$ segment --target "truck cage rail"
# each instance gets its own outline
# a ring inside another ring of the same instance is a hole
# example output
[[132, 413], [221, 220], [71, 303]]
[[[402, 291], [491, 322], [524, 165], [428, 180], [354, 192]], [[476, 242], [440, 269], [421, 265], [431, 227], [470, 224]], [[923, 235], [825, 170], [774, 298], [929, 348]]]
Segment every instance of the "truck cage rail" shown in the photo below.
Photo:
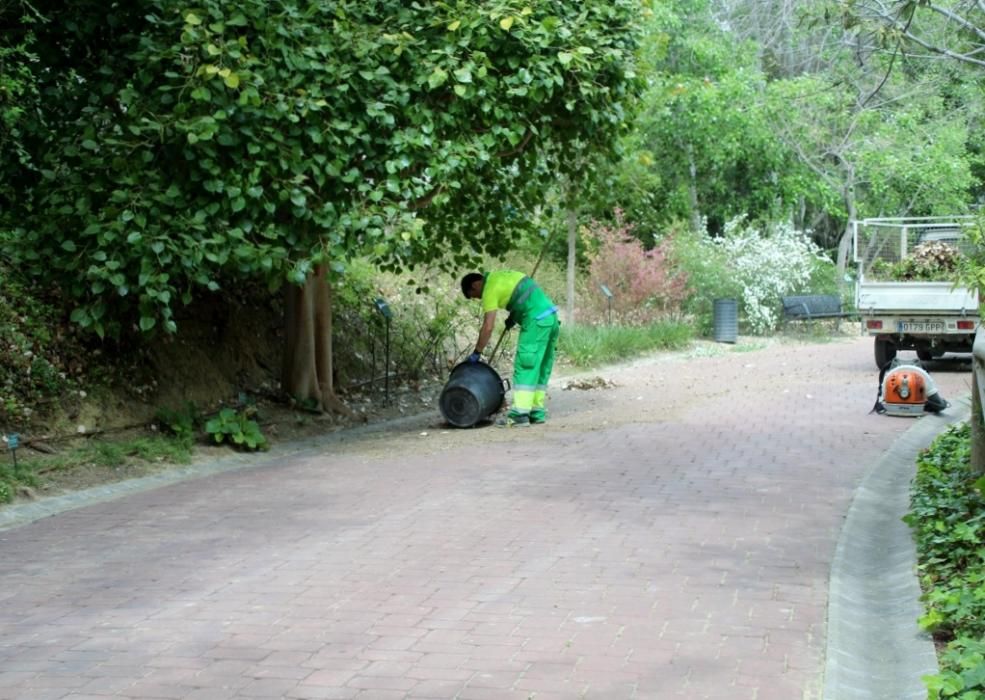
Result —
[[876, 261], [897, 263], [919, 244], [928, 241], [942, 241], [955, 246], [963, 252], [969, 252], [966, 237], [962, 235], [962, 231], [973, 226], [976, 220], [971, 214], [945, 217], [890, 217], [870, 218], [852, 221], [852, 241], [854, 254], [853, 261], [858, 264], [861, 273], [868, 272]]

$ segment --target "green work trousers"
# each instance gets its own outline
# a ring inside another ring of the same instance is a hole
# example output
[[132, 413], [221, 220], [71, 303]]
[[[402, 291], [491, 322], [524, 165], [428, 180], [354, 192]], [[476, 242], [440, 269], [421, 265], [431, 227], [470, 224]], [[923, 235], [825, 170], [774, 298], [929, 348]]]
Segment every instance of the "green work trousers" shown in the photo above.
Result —
[[529, 312], [524, 315], [521, 325], [514, 365], [512, 411], [519, 414], [546, 415], [546, 390], [554, 365], [556, 347], [560, 326], [556, 311], [539, 319], [534, 318], [538, 314]]

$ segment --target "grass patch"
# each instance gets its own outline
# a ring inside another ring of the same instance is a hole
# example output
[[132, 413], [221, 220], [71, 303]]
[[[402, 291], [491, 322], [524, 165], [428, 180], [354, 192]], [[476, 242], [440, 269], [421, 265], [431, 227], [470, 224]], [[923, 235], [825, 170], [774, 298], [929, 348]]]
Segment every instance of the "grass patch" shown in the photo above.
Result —
[[152, 471], [154, 465], [188, 464], [192, 459], [193, 443], [190, 439], [156, 435], [115, 442], [91, 441], [85, 445], [60, 454], [25, 460], [20, 457], [16, 471], [11, 460], [0, 467], [0, 503], [10, 502], [19, 494], [41, 488], [83, 488], [92, 484], [128, 478]]
[[778, 335], [788, 339], [812, 342], [830, 342], [845, 335], [846, 331], [856, 333], [859, 329], [859, 321], [850, 319], [841, 319], [840, 322], [829, 319], [817, 319], [808, 321], [795, 321], [788, 323], [778, 331]]
[[562, 326], [559, 342], [559, 351], [565, 359], [577, 368], [584, 369], [628, 359], [656, 350], [674, 350], [686, 348], [693, 338], [693, 330], [688, 324], [670, 321], [639, 327], [617, 326]]
[[911, 495], [911, 510], [904, 519], [913, 528], [918, 556], [918, 567], [926, 612], [920, 619], [920, 625], [932, 634], [939, 646], [945, 645], [939, 656], [940, 673], [924, 678], [930, 699], [953, 698], [964, 700], [980, 700], [985, 697], [985, 477], [972, 471], [970, 460], [970, 425], [964, 424], [943, 432], [919, 458]]
[[770, 344], [765, 340], [758, 339], [735, 344], [733, 347], [733, 351], [738, 353], [751, 352], [755, 352], [766, 348]]

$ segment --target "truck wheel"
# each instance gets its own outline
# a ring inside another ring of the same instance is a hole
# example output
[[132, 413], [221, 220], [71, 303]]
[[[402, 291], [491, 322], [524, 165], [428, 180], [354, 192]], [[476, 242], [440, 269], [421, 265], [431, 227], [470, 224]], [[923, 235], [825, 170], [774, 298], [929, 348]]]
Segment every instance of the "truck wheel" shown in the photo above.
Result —
[[919, 360], [926, 362], [935, 359], [935, 355], [929, 351], [925, 350], [917, 350], [916, 354]]
[[875, 360], [877, 365], [880, 369], [884, 366], [896, 356], [897, 352], [896, 346], [891, 342], [886, 340], [876, 339], [874, 347], [875, 351]]

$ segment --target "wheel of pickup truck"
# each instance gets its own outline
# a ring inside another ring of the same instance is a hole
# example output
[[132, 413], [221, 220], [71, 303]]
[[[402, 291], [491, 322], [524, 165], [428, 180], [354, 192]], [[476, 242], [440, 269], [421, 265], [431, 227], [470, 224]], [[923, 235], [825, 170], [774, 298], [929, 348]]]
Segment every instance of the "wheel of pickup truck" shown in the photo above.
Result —
[[896, 346], [890, 341], [876, 338], [874, 346], [875, 360], [877, 367], [882, 368], [896, 356], [897, 352]]
[[918, 359], [925, 362], [933, 360], [941, 356], [941, 353], [934, 353], [928, 350], [919, 350], [919, 348], [916, 352]]

